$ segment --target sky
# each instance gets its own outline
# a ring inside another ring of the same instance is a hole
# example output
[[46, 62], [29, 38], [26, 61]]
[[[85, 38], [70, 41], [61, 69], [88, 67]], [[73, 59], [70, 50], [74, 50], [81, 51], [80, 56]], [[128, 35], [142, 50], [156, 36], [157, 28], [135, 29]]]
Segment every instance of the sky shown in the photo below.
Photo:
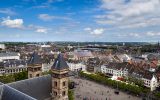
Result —
[[55, 41], [66, 41], [87, 42], [156, 42], [160, 40], [160, 0], [0, 0], [0, 41], [17, 41], [32, 42]]

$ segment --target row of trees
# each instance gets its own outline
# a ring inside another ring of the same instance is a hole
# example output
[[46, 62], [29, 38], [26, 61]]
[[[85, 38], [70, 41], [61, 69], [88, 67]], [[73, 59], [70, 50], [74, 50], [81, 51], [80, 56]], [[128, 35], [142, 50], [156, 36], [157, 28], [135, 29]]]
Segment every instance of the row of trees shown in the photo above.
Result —
[[80, 76], [96, 82], [106, 85], [110, 86], [114, 88], [117, 88], [118, 85], [118, 89], [122, 90], [123, 91], [129, 92], [136, 95], [141, 95], [142, 93], [145, 94], [146, 94], [150, 91], [148, 90], [150, 89], [146, 88], [132, 84], [126, 84], [126, 83], [113, 80], [110, 79], [105, 77], [106, 76], [102, 76], [98, 74], [89, 74], [82, 72], [79, 73]]
[[16, 81], [27, 79], [28, 77], [27, 71], [22, 71], [24, 72], [21, 72], [13, 74], [0, 76], [0, 82], [5, 83], [10, 83]]
[[124, 78], [126, 82], [130, 83], [131, 85], [133, 83], [141, 87], [145, 87], [144, 86], [143, 84], [145, 83], [141, 80], [133, 77], [127, 77], [129, 78]]

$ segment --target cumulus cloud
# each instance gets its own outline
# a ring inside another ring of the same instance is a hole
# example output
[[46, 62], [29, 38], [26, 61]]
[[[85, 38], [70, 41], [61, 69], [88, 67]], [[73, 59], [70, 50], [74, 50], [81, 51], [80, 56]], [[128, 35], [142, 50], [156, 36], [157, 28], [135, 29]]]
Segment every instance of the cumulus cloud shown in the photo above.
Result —
[[70, 20], [71, 18], [59, 16], [55, 16], [47, 14], [40, 14], [39, 13], [38, 18], [44, 21], [50, 21], [54, 19], [66, 20]]
[[96, 22], [99, 24], [106, 25], [111, 25], [115, 27], [116, 28], [135, 28], [144, 27], [155, 26], [160, 25], [160, 19], [159, 15], [160, 11], [160, 1], [158, 0], [129, 0], [127, 3], [126, 0], [101, 0], [102, 4], [101, 4], [100, 8], [106, 10], [107, 13], [102, 15], [98, 15], [94, 16], [96, 18]]
[[91, 31], [91, 28], [89, 27], [83, 29], [86, 31]]
[[11, 28], [23, 28], [23, 19], [10, 19], [10, 17], [6, 17], [8, 18], [3, 18], [1, 24], [3, 26], [5, 26]]
[[147, 32], [146, 35], [149, 36], [153, 36], [151, 37], [156, 36], [160, 36], [160, 32]]
[[37, 31], [35, 32], [42, 33], [47, 33], [48, 30], [45, 28], [39, 28], [35, 30]]
[[98, 28], [100, 29], [96, 29], [91, 32], [91, 34], [96, 35], [101, 35], [104, 31], [104, 29], [102, 28]]
[[131, 16], [135, 16], [147, 13], [155, 12], [156, 9], [159, 8], [159, 4], [160, 4], [159, 0], [130, 0], [128, 3], [124, 0], [102, 0], [102, 4], [101, 7], [107, 9], [113, 10], [113, 12], [112, 13], [121, 15], [122, 16], [127, 16], [125, 17]]
[[10, 15], [15, 15], [17, 13], [8, 8], [0, 8], [0, 13]]
[[148, 31], [149, 32], [144, 32], [130, 33], [123, 33], [119, 34], [121, 33], [115, 35], [118, 36], [120, 38], [125, 38], [132, 37], [132, 39], [141, 38], [156, 38], [160, 36], [160, 32], [156, 32]]
[[41, 14], [37, 17], [40, 19], [44, 21], [51, 21], [54, 17], [47, 14]]
[[65, 0], [49, 0], [46, 2], [50, 3], [57, 2], [61, 2]]
[[102, 28], [92, 29], [88, 27], [86, 28], [84, 28], [84, 30], [89, 32], [90, 34], [95, 35], [100, 35], [104, 33], [105, 29]]
[[35, 32], [40, 33], [49, 33], [47, 32], [51, 29], [41, 26], [33, 25], [32, 24], [28, 26], [28, 29], [33, 30], [35, 30]]

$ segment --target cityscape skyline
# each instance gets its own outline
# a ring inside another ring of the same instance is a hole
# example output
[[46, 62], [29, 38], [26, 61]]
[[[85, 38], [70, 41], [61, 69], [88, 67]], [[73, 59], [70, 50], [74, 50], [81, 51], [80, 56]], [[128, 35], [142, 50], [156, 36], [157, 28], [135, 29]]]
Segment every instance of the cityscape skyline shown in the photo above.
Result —
[[160, 15], [159, 17], [160, 9], [160, 0], [140, 0], [142, 1], [136, 0], [102, 0], [11, 0], [5, 1], [7, 0], [2, 0], [0, 4], [0, 41], [13, 41], [32, 42], [55, 41], [65, 41], [88, 42], [146, 42], [156, 42], [159, 40], [160, 32], [159, 25], [160, 27]]

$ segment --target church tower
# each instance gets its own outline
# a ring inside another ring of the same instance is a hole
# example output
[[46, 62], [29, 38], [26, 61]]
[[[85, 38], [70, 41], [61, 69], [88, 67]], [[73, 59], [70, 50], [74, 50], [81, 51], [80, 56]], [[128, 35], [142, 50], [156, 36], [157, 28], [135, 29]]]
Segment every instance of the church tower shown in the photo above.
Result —
[[42, 75], [42, 62], [40, 56], [39, 57], [38, 53], [34, 52], [31, 57], [29, 61], [28, 62], [28, 78], [38, 77]]
[[54, 63], [52, 67], [51, 66], [52, 76], [52, 100], [68, 100], [68, 74], [69, 68], [67, 64], [64, 59], [62, 54], [59, 54]]

